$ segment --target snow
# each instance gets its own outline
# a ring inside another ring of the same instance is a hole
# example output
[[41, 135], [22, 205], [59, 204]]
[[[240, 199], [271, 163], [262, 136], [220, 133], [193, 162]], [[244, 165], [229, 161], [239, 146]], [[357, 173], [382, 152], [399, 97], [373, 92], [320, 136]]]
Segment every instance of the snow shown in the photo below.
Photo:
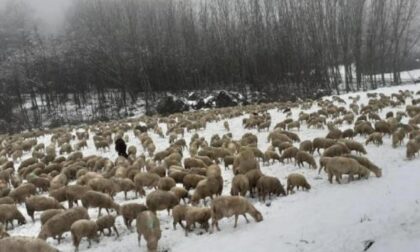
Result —
[[[313, 188], [308, 192], [299, 191], [286, 197], [272, 198], [270, 207], [254, 199], [250, 199], [264, 216], [264, 221], [257, 223], [251, 218], [249, 224], [240, 216], [237, 229], [233, 228], [234, 218], [220, 220], [221, 231], [210, 234], [197, 229], [186, 238], [180, 226], [174, 231], [172, 227], [172, 219], [164, 210], [157, 215], [161, 221], [162, 237], [159, 242], [159, 251], [214, 251], [221, 250], [229, 252], [246, 251], [323, 251], [363, 251], [366, 241], [375, 241], [368, 251], [420, 251], [420, 162], [420, 158], [409, 161], [405, 158], [405, 145], [395, 149], [391, 147], [391, 138], [385, 135], [383, 145], [379, 147], [371, 144], [366, 147], [369, 159], [383, 169], [383, 177], [377, 178], [372, 175], [369, 179], [340, 184], [330, 184], [325, 173], [319, 173], [306, 167], [297, 169], [292, 163], [283, 165], [278, 163], [261, 167], [264, 174], [278, 177], [285, 186], [287, 174], [294, 172], [304, 174]], [[101, 237], [100, 244], [92, 243], [92, 248], [88, 250], [86, 240], [81, 241], [80, 251], [138, 251], [137, 233], [128, 231], [124, 225], [122, 218], [118, 217], [116, 223], [121, 237]], [[268, 132], [259, 132], [255, 130], [243, 130], [242, 120], [246, 115], [228, 120], [234, 139], [238, 139], [248, 131], [258, 135], [258, 148], [264, 151], [270, 145], [266, 141]], [[35, 214], [36, 222], [32, 223], [27, 215], [23, 204], [19, 208], [24, 214], [29, 223], [8, 232], [13, 235], [23, 235], [36, 236], [40, 230], [39, 213]], [[209, 141], [213, 134], [225, 134], [223, 121], [207, 123], [207, 130], [197, 132]], [[328, 129], [308, 129], [303, 125], [298, 133], [302, 141], [325, 136]], [[84, 155], [99, 154], [114, 160], [117, 156], [111, 145], [111, 151], [102, 152], [94, 150], [92, 135], [88, 142], [89, 149], [82, 150]], [[66, 232], [64, 241], [58, 245], [56, 240], [49, 238], [48, 242], [62, 251], [73, 251], [70, 234]], [[401, 89], [408, 89], [416, 92], [420, 90], [420, 85], [406, 85], [375, 90], [389, 95]], [[224, 194], [228, 195], [233, 174], [231, 170], [222, 169], [224, 181]], [[158, 151], [165, 149], [168, 145], [167, 138], [163, 139], [153, 133], [149, 133], [153, 139]], [[269, 110], [272, 117], [272, 126], [286, 117], [281, 111]], [[349, 104], [348, 96], [361, 95], [360, 104], [367, 104], [367, 98], [364, 92], [341, 95]], [[129, 145], [137, 146], [138, 152], [142, 150], [139, 140], [129, 131]], [[382, 118], [387, 112], [405, 110], [404, 106], [393, 108], [387, 108], [380, 112]], [[119, 193], [115, 198], [118, 203], [125, 203], [123, 193]], [[97, 217], [97, 209], [90, 209], [89, 214], [93, 220]], [[51, 136], [43, 136], [38, 141], [48, 144]], [[293, 118], [297, 120], [300, 110], [292, 108]], [[195, 132], [184, 134], [187, 144]], [[147, 251], [144, 239], [143, 240], [139, 251]], [[144, 204], [145, 198], [128, 200]], [[341, 129], [353, 128], [353, 125], [342, 125]], [[306, 113], [318, 110], [318, 106], [314, 106]], [[355, 137], [358, 142], [365, 142], [363, 137]], [[129, 198], [134, 198], [134, 193], [129, 193]], [[314, 154], [318, 163], [319, 154]], [[162, 128], [166, 131], [166, 126], [161, 123]], [[407, 123], [407, 117], [402, 122]]]

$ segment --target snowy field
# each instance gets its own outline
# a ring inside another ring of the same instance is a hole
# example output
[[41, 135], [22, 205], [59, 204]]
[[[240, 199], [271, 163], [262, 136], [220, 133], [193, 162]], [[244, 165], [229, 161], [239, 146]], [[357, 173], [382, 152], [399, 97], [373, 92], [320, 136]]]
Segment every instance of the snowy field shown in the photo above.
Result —
[[[279, 177], [284, 187], [289, 173], [302, 173], [313, 187], [309, 192], [299, 191], [285, 197], [273, 197], [270, 204], [265, 204], [255, 199], [250, 199], [263, 215], [264, 221], [257, 223], [251, 218], [249, 224], [240, 216], [237, 229], [233, 229], [234, 218], [220, 220], [221, 231], [210, 234], [197, 229], [187, 237], [179, 226], [175, 231], [172, 227], [172, 217], [165, 211], [157, 213], [161, 222], [162, 236], [159, 242], [159, 251], [181, 251], [185, 252], [224, 251], [234, 252], [257, 251], [309, 251], [313, 252], [344, 251], [363, 251], [367, 241], [375, 241], [368, 251], [420, 251], [420, 157], [408, 161], [405, 156], [405, 140], [403, 146], [393, 149], [390, 136], [385, 136], [383, 146], [367, 145], [368, 158], [382, 169], [384, 175], [377, 179], [372, 173], [368, 180], [357, 180], [353, 182], [340, 184], [328, 182], [326, 174], [310, 169], [306, 166], [302, 168], [295, 167], [293, 163], [285, 164], [276, 163], [272, 165], [261, 167], [263, 174]], [[121, 236], [117, 239], [115, 235], [108, 237], [101, 236], [99, 244], [92, 242], [92, 248], [87, 249], [87, 241], [83, 240], [80, 245], [80, 251], [147, 251], [146, 244], [143, 239], [140, 249], [137, 243], [137, 233], [128, 231], [123, 222], [122, 217], [118, 217], [116, 224]], [[245, 132], [252, 132], [258, 136], [258, 148], [264, 152], [268, 147], [267, 138], [268, 132], [259, 132], [255, 130], [245, 130], [242, 125], [242, 120], [247, 115], [228, 120], [234, 139], [240, 139]], [[11, 235], [37, 236], [40, 229], [39, 212], [35, 214], [36, 220], [34, 224], [27, 215], [25, 208], [23, 204], [19, 208], [29, 223], [9, 231]], [[316, 137], [326, 137], [327, 129], [308, 129], [304, 123], [300, 131], [294, 130], [302, 140], [311, 140]], [[200, 136], [204, 136], [209, 143], [213, 134], [226, 134], [222, 121], [215, 123], [208, 123], [206, 130], [197, 131]], [[65, 233], [63, 240], [59, 246], [56, 240], [49, 238], [48, 242], [62, 251], [74, 251], [70, 233]], [[92, 136], [88, 142], [89, 148], [82, 151], [84, 155], [99, 154], [114, 160], [117, 156], [112, 145], [110, 152], [95, 151]], [[420, 91], [420, 85], [406, 85], [375, 90], [389, 95], [395, 91], [408, 89], [415, 92]], [[232, 171], [222, 169], [224, 184], [223, 194], [229, 195], [233, 175]], [[153, 139], [158, 151], [168, 148], [168, 138], [163, 139], [153, 133], [149, 133]], [[118, 203], [131, 202], [144, 203], [145, 198], [134, 199], [134, 193], [130, 192], [129, 197], [133, 200], [125, 201], [123, 193], [119, 193], [115, 198]], [[274, 125], [286, 118], [284, 113], [270, 110], [272, 118], [271, 130]], [[359, 104], [367, 104], [366, 93], [353, 93], [340, 96], [350, 105], [348, 96], [362, 95]], [[140, 142], [130, 130], [128, 145], [137, 145], [138, 152], [142, 150]], [[387, 108], [379, 113], [383, 119], [388, 111], [404, 111], [405, 105], [394, 108]], [[51, 135], [37, 139], [47, 145]], [[90, 216], [94, 219], [97, 215], [97, 209], [89, 209]], [[292, 109], [294, 119], [298, 118], [300, 109]], [[184, 135], [188, 144], [193, 133]], [[365, 138], [359, 136], [354, 139], [364, 143]], [[343, 123], [342, 130], [354, 127]], [[315, 104], [308, 113], [319, 109]], [[318, 164], [319, 155], [315, 152], [315, 158]], [[190, 155], [185, 150], [184, 157]], [[406, 123], [408, 119], [404, 118], [402, 122]], [[299, 148], [299, 143], [293, 144]], [[30, 156], [26, 154], [23, 159]], [[164, 131], [166, 127], [162, 124]]]

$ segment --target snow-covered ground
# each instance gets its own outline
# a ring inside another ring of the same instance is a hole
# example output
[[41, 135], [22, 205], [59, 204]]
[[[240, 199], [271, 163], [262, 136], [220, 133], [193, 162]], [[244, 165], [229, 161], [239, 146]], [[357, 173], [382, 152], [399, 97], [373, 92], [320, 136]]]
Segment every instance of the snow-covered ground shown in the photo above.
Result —
[[[298, 168], [291, 164], [275, 164], [261, 167], [264, 174], [278, 177], [285, 186], [287, 174], [294, 172], [304, 174], [313, 188], [308, 192], [298, 191], [294, 194], [284, 197], [272, 198], [271, 204], [265, 204], [254, 199], [250, 199], [263, 215], [264, 221], [257, 223], [253, 220], [248, 224], [240, 216], [237, 229], [233, 228], [233, 218], [223, 219], [220, 223], [221, 231], [210, 234], [197, 229], [186, 238], [182, 229], [172, 230], [172, 218], [164, 210], [157, 215], [161, 221], [162, 237], [159, 242], [159, 251], [233, 251], [318, 251], [322, 252], [335, 251], [363, 251], [368, 241], [375, 241], [368, 251], [420, 251], [420, 158], [409, 161], [405, 158], [405, 144], [395, 149], [391, 147], [391, 138], [385, 135], [383, 145], [378, 147], [372, 144], [366, 146], [369, 159], [383, 169], [383, 175], [380, 179], [372, 176], [367, 180], [356, 181], [342, 184], [330, 184], [325, 173], [318, 175], [317, 171], [307, 168]], [[121, 237], [102, 237], [99, 244], [93, 243], [92, 248], [88, 250], [86, 240], [81, 241], [80, 251], [138, 251], [137, 233], [128, 231], [119, 216], [116, 223]], [[242, 123], [243, 116], [228, 120], [234, 139], [238, 139], [248, 131], [258, 135], [258, 148], [264, 151], [270, 145], [266, 141], [268, 133], [255, 130], [244, 130]], [[29, 223], [9, 231], [13, 235], [23, 235], [36, 236], [40, 229], [39, 213], [35, 214], [36, 222], [32, 223], [27, 215], [23, 205], [20, 208]], [[226, 134], [222, 121], [215, 123], [207, 123], [207, 129], [197, 132], [209, 141], [213, 134]], [[302, 141], [319, 137], [324, 137], [327, 133], [327, 129], [307, 129], [305, 123], [298, 133]], [[82, 151], [85, 155], [99, 154], [114, 160], [117, 156], [111, 145], [111, 151], [97, 153], [91, 137], [88, 143], [89, 148]], [[64, 241], [58, 245], [56, 240], [48, 239], [49, 243], [63, 251], [74, 251], [70, 234], [66, 232]], [[401, 89], [408, 89], [416, 92], [420, 90], [420, 85], [407, 85], [375, 90], [389, 95]], [[224, 194], [229, 195], [232, 176], [232, 170], [222, 169], [224, 181]], [[168, 145], [168, 138], [163, 139], [154, 134], [150, 133], [157, 147], [157, 151], [165, 149]], [[272, 126], [286, 118], [284, 114], [271, 109]], [[142, 150], [139, 140], [129, 131], [129, 145], [136, 145], [138, 150]], [[366, 93], [353, 93], [341, 96], [349, 103], [348, 96], [362, 95], [360, 103], [367, 104]], [[383, 118], [388, 111], [400, 111], [406, 108], [402, 106], [394, 108], [387, 108], [379, 113]], [[124, 203], [124, 196], [120, 192], [116, 197], [117, 202]], [[90, 209], [89, 213], [92, 218], [96, 218], [98, 210]], [[49, 143], [50, 136], [39, 138], [39, 142]], [[300, 110], [292, 109], [294, 119], [298, 118]], [[128, 200], [144, 204], [145, 198]], [[185, 138], [188, 144], [193, 133], [186, 133]], [[147, 251], [144, 239], [140, 251]], [[342, 125], [341, 129], [353, 128], [353, 125]], [[365, 142], [363, 137], [355, 137], [356, 141]], [[319, 109], [315, 104], [309, 112]], [[318, 163], [319, 154], [314, 154]], [[130, 193], [129, 197], [134, 198], [134, 193]]]

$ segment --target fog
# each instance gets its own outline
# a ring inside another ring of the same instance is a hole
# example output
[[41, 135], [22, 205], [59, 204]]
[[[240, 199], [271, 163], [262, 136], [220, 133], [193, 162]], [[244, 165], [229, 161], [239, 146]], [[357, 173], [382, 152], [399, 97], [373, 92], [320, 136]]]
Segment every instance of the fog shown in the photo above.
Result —
[[67, 10], [73, 1], [74, 0], [0, 0], [0, 9], [4, 8], [8, 2], [15, 1], [20, 1], [29, 6], [36, 20], [39, 21], [41, 31], [47, 33], [56, 33], [61, 27], [63, 23], [66, 10]]

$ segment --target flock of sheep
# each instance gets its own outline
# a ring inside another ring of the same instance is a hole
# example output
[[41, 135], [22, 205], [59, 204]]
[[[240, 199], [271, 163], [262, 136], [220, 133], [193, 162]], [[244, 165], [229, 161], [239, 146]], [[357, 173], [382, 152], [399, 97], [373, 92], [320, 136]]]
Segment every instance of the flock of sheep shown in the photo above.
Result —
[[[219, 220], [234, 216], [236, 228], [239, 216], [243, 216], [248, 223], [247, 213], [258, 223], [264, 218], [247, 197], [257, 197], [262, 201], [273, 196], [288, 196], [296, 189], [310, 190], [311, 186], [303, 175], [298, 173], [289, 174], [284, 188], [279, 178], [263, 173], [259, 166], [274, 163], [294, 162], [296, 166], [327, 172], [329, 183], [342, 183], [345, 174], [349, 182], [355, 179], [368, 178], [372, 172], [376, 177], [382, 177], [382, 170], [369, 160], [364, 146], [370, 144], [383, 145], [383, 137], [391, 136], [394, 149], [406, 142], [406, 155], [408, 159], [413, 159], [420, 150], [420, 108], [418, 94], [405, 90], [388, 96], [381, 93], [367, 93], [369, 104], [360, 104], [360, 96], [350, 97], [350, 104], [337, 96], [327, 99], [253, 105], [175, 114], [165, 117], [156, 116], [102, 123], [86, 126], [82, 130], [73, 128], [61, 128], [34, 131], [0, 137], [0, 242], [0, 251], [59, 251], [44, 241], [48, 238], [55, 238], [60, 243], [63, 233], [70, 232], [77, 252], [82, 237], [99, 242], [100, 235], [120, 235], [115, 224], [117, 216], [121, 216], [128, 230], [132, 231], [132, 223], [135, 219], [139, 243], [144, 236], [149, 251], [156, 251], [161, 237], [160, 221], [156, 212], [166, 210], [172, 215], [174, 230], [178, 223], [185, 231], [186, 236], [195, 228], [202, 228], [206, 231], [220, 230]], [[261, 140], [271, 143], [265, 152], [258, 148], [258, 134], [246, 133], [239, 139], [233, 139], [228, 119], [246, 115], [241, 124], [245, 130], [269, 131], [268, 138]], [[42, 225], [37, 237], [10, 236], [7, 231], [14, 228], [14, 224], [27, 225], [27, 220], [18, 208], [21, 204], [25, 206], [27, 214], [33, 222], [40, 221]], [[301, 141], [298, 133], [303, 126], [310, 128], [328, 129], [328, 134], [323, 138]], [[200, 136], [208, 123], [223, 121], [224, 135], [213, 135], [210, 140]], [[129, 192], [135, 193], [136, 197], [145, 197], [145, 204], [135, 203], [118, 204], [113, 197], [121, 191], [126, 199]], [[223, 196], [224, 182], [222, 169], [233, 172], [230, 196]], [[168, 147], [158, 152], [151, 133], [168, 140]], [[117, 143], [116, 148], [120, 155], [116, 160], [103, 157], [102, 153], [109, 152], [113, 143]], [[84, 156], [82, 152], [92, 137], [97, 155]], [[141, 144], [142, 150], [137, 150], [136, 146], [130, 144], [127, 131], [132, 131]], [[283, 114], [285, 119], [273, 125], [268, 110]], [[42, 136], [49, 136], [52, 143], [46, 146], [36, 140]], [[402, 108], [395, 113], [389, 111], [383, 119], [378, 113], [391, 108]], [[291, 108], [300, 108], [297, 121], [292, 119]], [[98, 216], [89, 216], [88, 208], [98, 208]], [[359, 135], [366, 138], [365, 143], [357, 142], [352, 138]], [[184, 138], [185, 131], [193, 133], [189, 143]], [[32, 157], [22, 160], [24, 153], [31, 153]], [[35, 212], [41, 212], [39, 220], [35, 219]], [[315, 106], [320, 108], [314, 112], [307, 112]], [[345, 131], [338, 128], [344, 125], [349, 125]], [[106, 211], [107, 215], [102, 215], [102, 208]], [[129, 144], [127, 153], [125, 143]]]

